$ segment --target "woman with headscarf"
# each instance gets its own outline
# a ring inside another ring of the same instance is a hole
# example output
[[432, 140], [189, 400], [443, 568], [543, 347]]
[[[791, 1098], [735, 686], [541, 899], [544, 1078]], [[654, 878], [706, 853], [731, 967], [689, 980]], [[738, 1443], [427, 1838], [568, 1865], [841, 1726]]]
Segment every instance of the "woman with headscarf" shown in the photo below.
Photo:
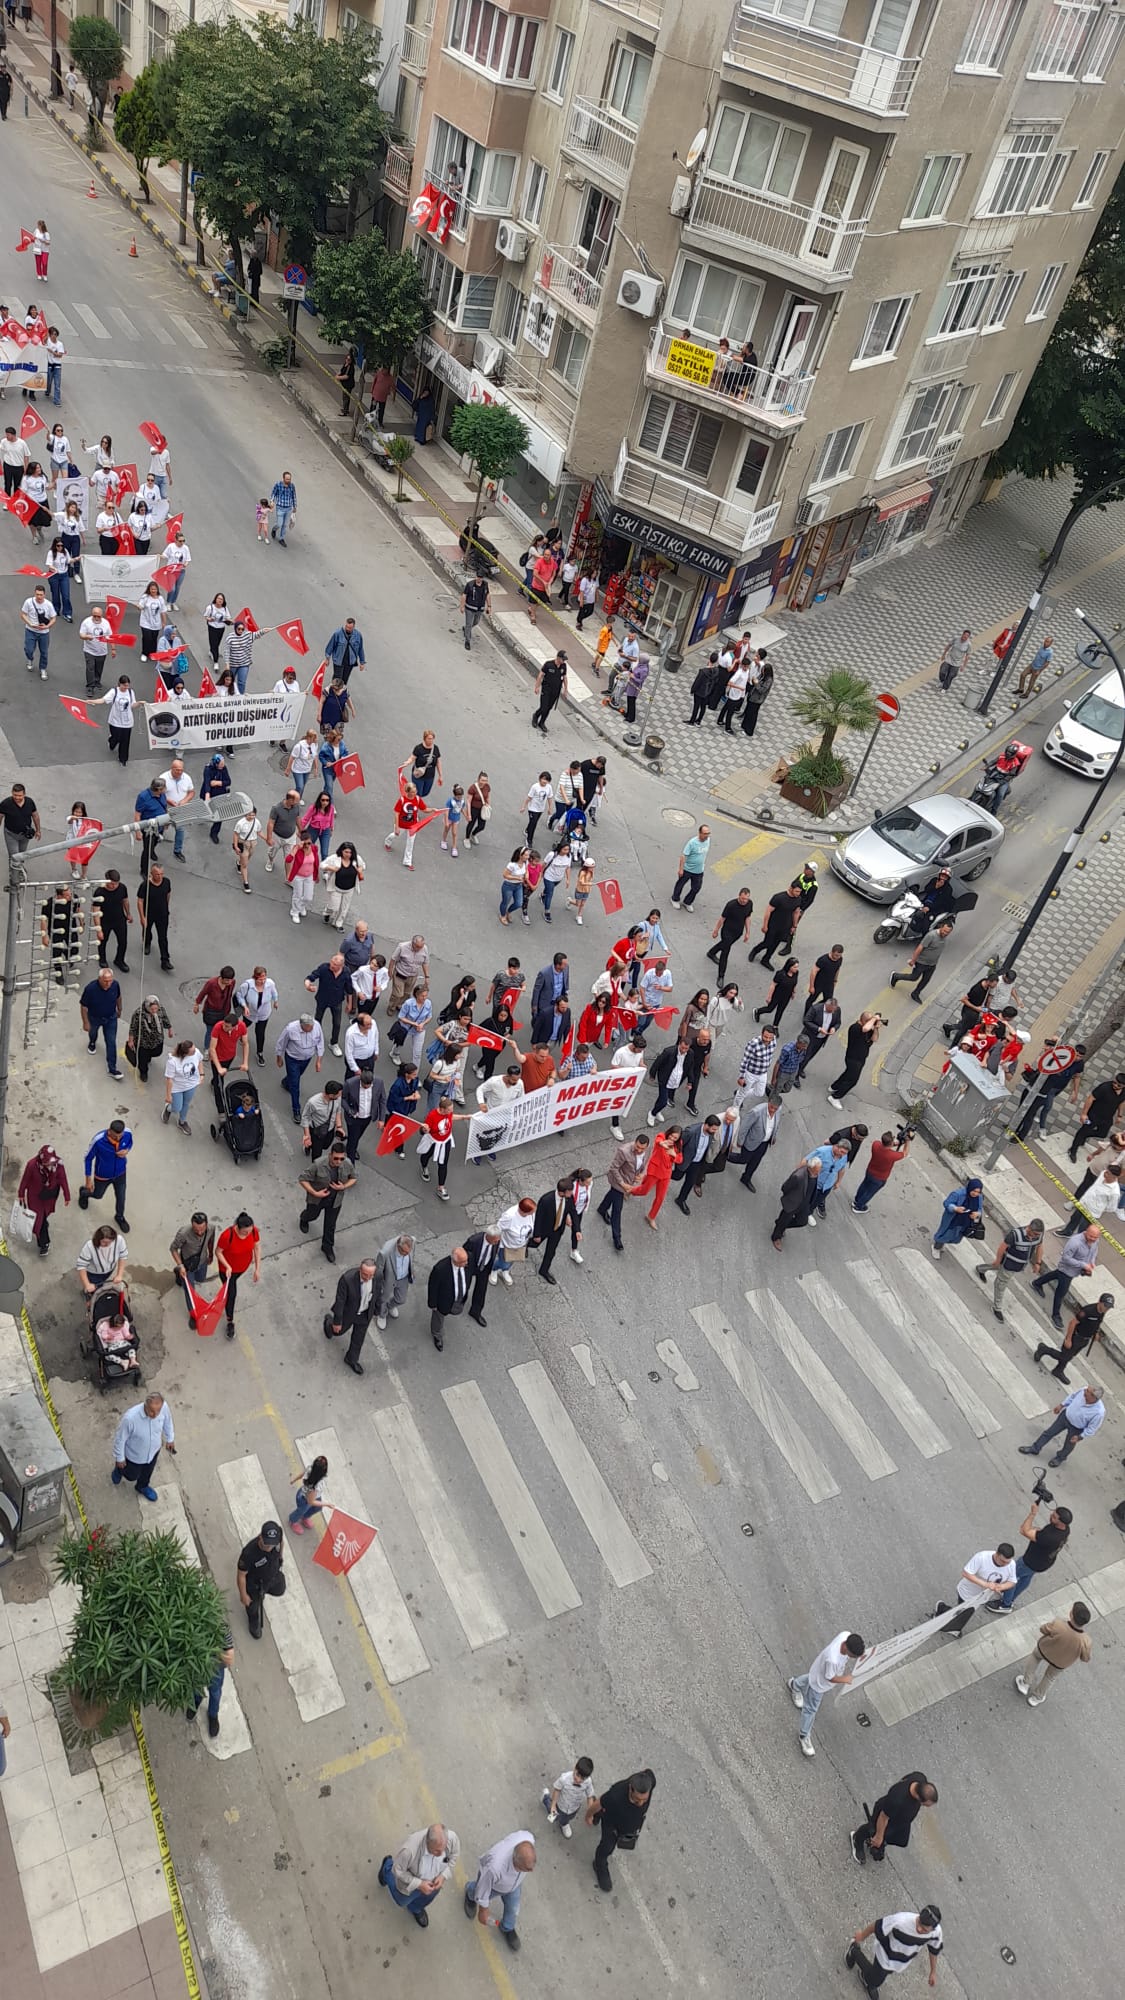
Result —
[[146, 997], [145, 1002], [132, 1013], [126, 1044], [126, 1055], [128, 1060], [135, 1065], [139, 1082], [146, 1083], [151, 1063], [163, 1055], [165, 1036], [171, 1034], [170, 1020], [158, 996], [153, 994]]
[[942, 1221], [932, 1241], [931, 1252], [934, 1261], [940, 1261], [943, 1246], [959, 1244], [968, 1234], [976, 1235], [978, 1223], [983, 1235], [983, 1184], [980, 1178], [970, 1176], [965, 1184], [953, 1190], [944, 1198]]
[[50, 1245], [50, 1221], [61, 1194], [66, 1205], [70, 1204], [70, 1190], [65, 1167], [53, 1148], [45, 1144], [26, 1164], [18, 1189], [18, 1199], [34, 1212], [33, 1233], [41, 1256], [47, 1256]]

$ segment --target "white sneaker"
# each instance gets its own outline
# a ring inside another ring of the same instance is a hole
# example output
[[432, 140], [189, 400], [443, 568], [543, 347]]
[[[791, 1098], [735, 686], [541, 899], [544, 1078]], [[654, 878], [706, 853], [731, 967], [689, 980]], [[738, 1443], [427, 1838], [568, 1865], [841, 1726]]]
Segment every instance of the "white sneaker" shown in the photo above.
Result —
[[341, 1047], [338, 1043], [334, 1042], [330, 1046], [331, 1052], [337, 1057], [342, 1056], [343, 1052]]
[[842, 1101], [833, 1096], [830, 1090], [826, 1092], [828, 1102], [836, 1109], [839, 1110], [843, 1108]]
[[796, 1686], [794, 1678], [788, 1678], [786, 1684], [791, 1696], [794, 1706], [803, 1711], [804, 1701], [803, 1693]]
[[394, 837], [393, 835], [386, 838], [384, 842], [385, 849], [389, 850], [393, 847], [394, 841]]
[[655, 1115], [650, 1112], [647, 1116], [647, 1123], [650, 1128], [655, 1126], [657, 1122]]
[[613, 1137], [620, 1142], [624, 1141], [625, 1135], [623, 1130], [616, 1121], [611, 1124], [611, 1132]]
[[506, 1270], [499, 1274], [506, 1286], [512, 1287], [514, 1281], [511, 1272]]
[[291, 922], [297, 925], [300, 925], [300, 915], [296, 912], [291, 912]]
[[807, 1757], [812, 1757], [816, 1754], [814, 1745], [809, 1737], [798, 1736], [800, 1751]]
[[562, 1831], [563, 1838], [570, 1840], [573, 1834], [572, 1826], [568, 1823], [563, 1826]]
[[1029, 1694], [1027, 1698], [1028, 1705], [1035, 1707], [1042, 1705], [1046, 1698], [1046, 1694]]
[[448, 842], [444, 840], [440, 843], [441, 851], [448, 851]]
[[493, 1271], [489, 1277], [489, 1284], [493, 1286], [497, 1285], [499, 1281], [499, 1273]]
[[389, 1316], [394, 1319], [398, 1319], [400, 1309], [395, 1305], [392, 1304], [389, 1308]]
[[576, 918], [576, 922], [579, 927], [583, 927], [583, 918], [580, 913]]
[[931, 1257], [935, 1262], [939, 1262], [941, 1257], [941, 1250], [939, 1246], [931, 1245]]
[[581, 1252], [576, 1249], [572, 1249], [570, 1256], [571, 1260], [577, 1264], [582, 1264], [584, 1260]]
[[1021, 1673], [1014, 1678], [1014, 1685], [1016, 1689], [1021, 1695], [1028, 1696], [1030, 1691], [1029, 1684], [1024, 1675]]

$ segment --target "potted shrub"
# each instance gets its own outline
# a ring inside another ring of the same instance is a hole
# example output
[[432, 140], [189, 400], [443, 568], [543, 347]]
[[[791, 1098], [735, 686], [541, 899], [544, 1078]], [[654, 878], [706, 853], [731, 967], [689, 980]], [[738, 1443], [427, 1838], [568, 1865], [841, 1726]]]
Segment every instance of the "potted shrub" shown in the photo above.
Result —
[[102, 1526], [66, 1532], [54, 1553], [58, 1579], [77, 1586], [80, 1596], [66, 1656], [52, 1678], [54, 1693], [68, 1696], [74, 1720], [73, 1739], [108, 1736], [123, 1728], [132, 1710], [152, 1705], [170, 1714], [193, 1707], [214, 1673], [216, 1658], [228, 1642], [229, 1620], [222, 1594], [212, 1579], [188, 1560], [173, 1532], [146, 1534], [134, 1529], [120, 1534]]
[[791, 710], [798, 720], [822, 731], [819, 744], [802, 744], [781, 785], [781, 797], [822, 818], [835, 808], [845, 796], [851, 776], [850, 768], [833, 747], [839, 730], [869, 731], [875, 727], [877, 715], [870, 683], [846, 669], [834, 669], [818, 678], [792, 700]]

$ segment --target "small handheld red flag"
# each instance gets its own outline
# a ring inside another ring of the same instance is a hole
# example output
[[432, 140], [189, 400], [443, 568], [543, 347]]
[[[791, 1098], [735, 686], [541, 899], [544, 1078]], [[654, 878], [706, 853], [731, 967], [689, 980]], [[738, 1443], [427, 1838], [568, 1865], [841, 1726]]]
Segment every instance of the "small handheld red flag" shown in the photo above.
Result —
[[392, 1114], [386, 1121], [376, 1149], [377, 1155], [382, 1156], [388, 1155], [397, 1151], [422, 1129], [420, 1123], [402, 1114]]
[[334, 1506], [328, 1511], [326, 1532], [320, 1540], [313, 1557], [313, 1562], [336, 1575], [346, 1574], [361, 1558], [376, 1538], [377, 1531], [372, 1525], [358, 1520]]
[[504, 1037], [495, 1031], [474, 1025], [469, 1027], [467, 1039], [470, 1044], [495, 1052], [500, 1052], [504, 1046]]
[[166, 439], [155, 422], [145, 421], [138, 425], [139, 432], [153, 450], [162, 450], [166, 448]]
[[158, 673], [156, 679], [154, 697], [154, 704], [167, 703], [170, 699], [170, 694], [162, 674]]
[[[174, 660], [179, 656], [180, 648], [158, 650], [147, 656], [152, 664], [164, 664]], [[120, 638], [118, 634], [118, 643], [120, 643]]]
[[[364, 788], [364, 776], [361, 762], [358, 755], [350, 754], [336, 761], [333, 770], [333, 776], [343, 792], [348, 793], [354, 789]], [[440, 816], [431, 813], [430, 818]], [[423, 820], [422, 824], [429, 823]]]
[[182, 531], [184, 516], [182, 512], [175, 515], [168, 516], [164, 525], [170, 539], [178, 532]]
[[14, 515], [26, 526], [30, 526], [31, 520], [38, 510], [39, 503], [21, 490], [8, 498], [8, 509]]
[[309, 648], [304, 634], [302, 622], [298, 617], [281, 622], [276, 628], [279, 636], [294, 650], [301, 655], [308, 654]]
[[103, 830], [103, 822], [84, 816], [78, 823], [79, 844], [67, 849], [67, 860], [73, 865], [87, 865], [96, 852], [100, 843], [98, 838]]
[[608, 878], [597, 885], [603, 905], [604, 913], [608, 916], [615, 914], [623, 909], [623, 899], [619, 884], [615, 878]]
[[563, 1061], [567, 1060], [572, 1055], [575, 1044], [576, 1036], [575, 1027], [573, 1021], [561, 1045], [560, 1054]]
[[135, 647], [137, 643], [136, 635], [126, 634], [115, 628], [113, 635], [113, 642], [115, 646], [129, 648]]
[[34, 234], [21, 227], [20, 232], [20, 239], [15, 247], [16, 251], [21, 253], [26, 251], [34, 243]]
[[105, 614], [108, 621], [116, 630], [124, 616], [128, 607], [123, 599], [108, 594], [105, 599]]
[[58, 698], [70, 715], [75, 719], [92, 727], [98, 728], [98, 722], [89, 716], [86, 703], [82, 700], [61, 693]]
[[28, 331], [28, 339], [45, 346], [48, 336], [47, 323], [41, 314]]
[[225, 1306], [228, 1282], [224, 1279], [214, 1297], [208, 1300], [200, 1295], [189, 1283], [188, 1288], [191, 1315], [195, 1321], [197, 1333], [203, 1338], [214, 1334]]
[[131, 556], [136, 553], [135, 539], [131, 530], [126, 526], [122, 526], [117, 529], [118, 554]]
[[168, 590], [175, 582], [180, 573], [180, 565], [164, 565], [154, 570], [152, 580], [156, 582], [162, 590]]
[[44, 431], [48, 428], [36, 410], [29, 406], [23, 410], [20, 421], [19, 430], [20, 438], [27, 439], [39, 431]]
[[234, 614], [234, 623], [243, 623], [250, 632], [257, 633], [260, 629], [248, 606], [244, 607]]
[[44, 578], [48, 573], [33, 565], [24, 565], [19, 568], [16, 573], [22, 575]]
[[326, 658], [320, 664], [312, 681], [309, 692], [314, 700], [318, 701], [323, 697], [327, 665]]
[[126, 464], [115, 468], [120, 493], [136, 493], [139, 489], [138, 472], [135, 464]]
[[637, 1011], [629, 1007], [619, 1007], [615, 1012], [615, 1023], [628, 1033], [632, 1033], [636, 1027], [639, 1016]]
[[208, 667], [204, 665], [202, 672], [199, 693], [200, 700], [217, 695], [217, 688], [212, 678]]
[[521, 989], [513, 986], [503, 990], [500, 998], [502, 1003], [514, 1015], [520, 996]]
[[657, 1009], [654, 1015], [654, 1023], [663, 1031], [668, 1030], [677, 1019], [677, 1010], [673, 1005]]

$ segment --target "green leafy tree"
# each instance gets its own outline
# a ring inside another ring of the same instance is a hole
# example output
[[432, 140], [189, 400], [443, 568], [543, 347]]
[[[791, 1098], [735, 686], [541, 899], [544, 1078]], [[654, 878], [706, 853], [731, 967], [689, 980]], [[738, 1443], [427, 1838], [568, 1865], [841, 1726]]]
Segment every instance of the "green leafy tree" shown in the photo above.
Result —
[[121, 38], [110, 21], [92, 15], [80, 15], [70, 23], [69, 52], [89, 90], [88, 130], [91, 143], [99, 137], [99, 128], [104, 122], [105, 108], [110, 84], [121, 74], [125, 64], [125, 50]]
[[834, 743], [839, 730], [867, 731], [874, 727], [878, 717], [870, 683], [846, 669], [833, 669], [812, 682], [793, 699], [790, 705], [794, 716], [809, 727], [819, 729], [822, 733], [814, 754], [819, 763], [826, 765], [835, 758]]
[[391, 253], [378, 230], [344, 243], [320, 245], [314, 264], [314, 292], [324, 332], [330, 340], [354, 344], [364, 354], [353, 397], [352, 437], [356, 435], [363, 406], [364, 385], [369, 368], [384, 366], [394, 374], [430, 321], [419, 263], [407, 252]]
[[404, 475], [405, 467], [414, 454], [414, 441], [402, 432], [388, 438], [386, 442], [386, 451], [396, 469], [397, 475], [396, 501], [401, 503], [407, 499], [404, 487]]
[[165, 129], [158, 111], [153, 82], [157, 65], [149, 65], [137, 78], [131, 90], [123, 96], [118, 106], [114, 124], [115, 137], [131, 156], [136, 167], [143, 200], [151, 200], [147, 172], [152, 157], [159, 151], [165, 136]]
[[486, 481], [498, 481], [516, 458], [524, 452], [530, 440], [529, 428], [513, 410], [501, 403], [481, 404], [468, 403], [460, 406], [454, 415], [450, 430], [451, 441], [456, 450], [470, 457], [477, 470], [478, 478], [472, 511], [473, 521], [479, 518], [482, 492]]

